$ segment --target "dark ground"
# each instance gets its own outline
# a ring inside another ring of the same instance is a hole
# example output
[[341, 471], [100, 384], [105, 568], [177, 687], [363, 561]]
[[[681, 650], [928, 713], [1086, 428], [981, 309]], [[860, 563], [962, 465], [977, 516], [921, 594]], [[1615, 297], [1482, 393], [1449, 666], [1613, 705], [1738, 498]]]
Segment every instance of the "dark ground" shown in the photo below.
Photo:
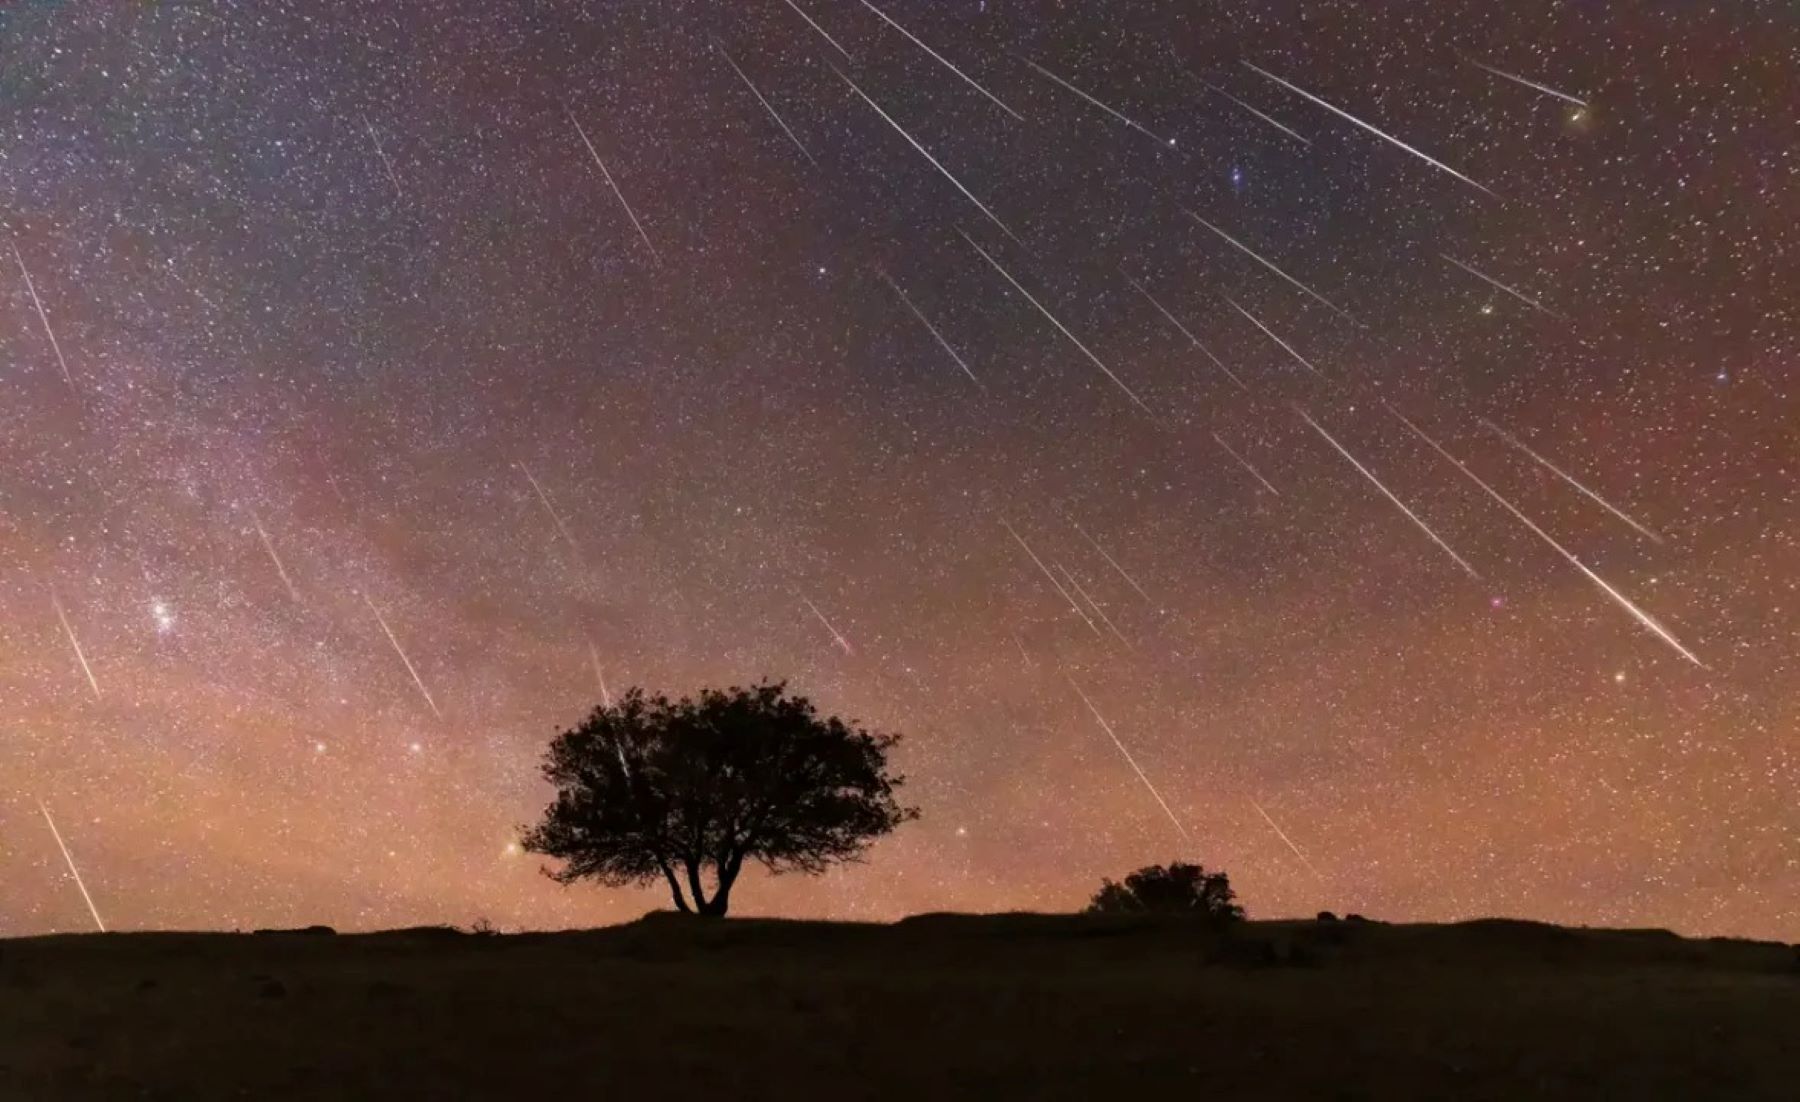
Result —
[[59, 936], [0, 942], [0, 1098], [419, 1098], [998, 1099], [1015, 1098], [1636, 1099], [1800, 1098], [1800, 957], [1792, 946], [1490, 921], [1443, 926], [1253, 922], [1226, 938], [1180, 923], [1071, 916], [944, 916], [880, 926], [740, 920], [705, 922], [660, 917], [604, 930], [499, 937], [426, 929], [354, 936], [185, 934]]

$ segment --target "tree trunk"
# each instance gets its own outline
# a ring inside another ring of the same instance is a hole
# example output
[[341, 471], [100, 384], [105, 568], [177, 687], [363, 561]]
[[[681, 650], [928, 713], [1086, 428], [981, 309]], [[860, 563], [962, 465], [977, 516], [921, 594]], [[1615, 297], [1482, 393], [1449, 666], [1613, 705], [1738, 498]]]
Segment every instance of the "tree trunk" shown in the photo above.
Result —
[[685, 914], [692, 913], [692, 909], [684, 895], [671, 867], [666, 862], [658, 860], [671, 892], [678, 912]]
[[688, 860], [685, 864], [689, 890], [694, 904], [695, 912], [704, 916], [711, 916], [721, 913], [713, 911], [713, 902], [706, 899], [701, 879], [699, 862]]

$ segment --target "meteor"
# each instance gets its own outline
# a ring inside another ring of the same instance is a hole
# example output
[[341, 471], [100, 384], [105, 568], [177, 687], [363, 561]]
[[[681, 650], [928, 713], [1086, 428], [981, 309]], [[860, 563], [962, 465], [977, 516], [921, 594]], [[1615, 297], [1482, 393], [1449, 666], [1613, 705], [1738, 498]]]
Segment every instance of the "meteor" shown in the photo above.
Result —
[[1607, 597], [1682, 657], [1697, 667], [1705, 669], [1705, 664], [1674, 635], [1565, 548], [1509, 501], [1390, 404], [1384, 403], [1390, 412], [1416, 435], [1452, 464], [1605, 593]]
[[1325, 878], [1275, 821], [1253, 797], [1248, 800], [1261, 816], [1307, 869], [1323, 884], [1327, 883]]
[[898, 31], [940, 63], [1016, 120], [1023, 120], [1021, 115], [945, 58], [868, 0], [862, 0], [863, 5], [889, 25]]
[[839, 43], [792, 0], [784, 0], [785, 3], [834, 48], [848, 60], [851, 59], [851, 55]]
[[518, 464], [559, 532], [575, 554], [580, 555], [580, 549], [547, 493], [522, 461]]
[[378, 136], [368, 117], [365, 113], [362, 118], [375, 150], [396, 192], [397, 198], [404, 199], [404, 194], [391, 161], [383, 149]]
[[1077, 603], [1069, 592], [1057, 579], [1008, 521], [1002, 518], [1001, 523], [1057, 591], [1090, 628], [1096, 635], [1100, 634], [1099, 629]]
[[1500, 437], [1569, 484], [1645, 537], [1660, 545], [1664, 542], [1662, 537], [1613, 505], [1594, 491], [1491, 420], [1481, 417], [1481, 423]]
[[1295, 411], [1317, 432], [1441, 549], [1447, 554], [1471, 577], [1479, 580], [1482, 576], [1439, 536], [1410, 508], [1395, 495], [1367, 468], [1308, 414], [1296, 405]]
[[62, 627], [69, 641], [80, 666], [84, 673], [95, 698], [99, 699], [101, 695], [95, 676], [75, 635], [58, 596], [52, 591], [52, 602]]
[[1164, 318], [1180, 332], [1236, 385], [1246, 394], [1250, 393], [1249, 389], [1239, 377], [1227, 366], [1180, 321], [1155, 298], [1142, 283], [1127, 273], [1122, 272], [1127, 280], [1159, 311]]
[[826, 629], [836, 644], [848, 655], [854, 655], [851, 645], [809, 598], [802, 594], [801, 599], [812, 613]]
[[266, 552], [274, 565], [281, 580], [294, 601], [299, 602], [300, 597], [295, 586], [287, 572], [256, 512], [252, 508], [250, 512], [255, 529]]
[[1191, 218], [1311, 297], [1347, 320], [1354, 322], [1354, 318], [1341, 308], [1283, 270], [1218, 227], [1207, 221], [1191, 210], [1182, 208]]
[[1274, 496], [1281, 496], [1278, 490], [1244, 457], [1229, 445], [1217, 432], [1212, 432], [1212, 437], [1225, 452], [1229, 455], [1267, 490]]
[[1550, 309], [1537, 300], [1498, 280], [1491, 277], [1469, 265], [1446, 254], [1439, 253], [1443, 259], [1472, 275], [1503, 291], [1545, 314], [1562, 319], [1562, 315]]
[[442, 715], [418, 673], [379, 609], [367, 595], [363, 594], [365, 602], [372, 611], [409, 674], [435, 716], [441, 719]]
[[1587, 101], [1518, 75], [1497, 68], [1465, 55], [1464, 60], [1473, 65], [1495, 75], [1583, 108], [1589, 107]]
[[1231, 101], [1284, 134], [1310, 147], [1310, 140], [1282, 123], [1220, 87], [1196, 76], [1196, 80], [1217, 94]]
[[1268, 79], [1296, 93], [1448, 174], [1494, 198], [1499, 198], [1492, 190], [1408, 144], [1293, 84], [1245, 60], [1242, 64]]
[[1228, 303], [1303, 366], [1321, 378], [1325, 378], [1325, 374], [1299, 354], [1294, 348], [1272, 331], [1246, 309], [1228, 296], [1223, 296]]
[[97, 908], [45, 803], [40, 799], [40, 809], [64, 858], [72, 877], [85, 901], [100, 933], [107, 932]]
[[1136, 774], [1139, 779], [1157, 802], [1186, 843], [1192, 843], [1191, 836], [1114, 731], [1112, 727], [1085, 693], [1065, 670], [1065, 677]]
[[588, 638], [587, 644], [590, 660], [602, 698], [603, 704], [609, 707], [613, 704], [597, 651], [592, 640]]
[[660, 265], [660, 257], [641, 223], [593, 145], [586, 132], [577, 119], [569, 105], [565, 101], [564, 105], [567, 116], [606, 182], [614, 193], [652, 257], [654, 264]]
[[16, 243], [12, 241], [11, 245], [14, 256], [46, 335], [50, 343], [66, 383], [72, 390], [74, 386], [71, 374], [59, 342], [51, 326], [45, 309], [35, 289], [34, 283]]
[[958, 352], [943, 336], [932, 322], [916, 307], [903, 289], [878, 265], [875, 269], [880, 277], [896, 294], [914, 316], [930, 333], [939, 345], [954, 361], [969, 378], [979, 386], [981, 383]]
[[1014, 241], [1020, 240], [989, 208], [978, 199], [927, 150], [890, 116], [849, 77], [833, 65], [833, 71], [866, 103], [919, 153], [925, 158], [991, 221], [998, 226]]
[[1120, 631], [1117, 626], [1071, 573], [1059, 562], [1055, 566], [1072, 588], [1087, 604], [1121, 643], [1129, 649], [1134, 649], [1132, 644]]
[[1155, 604], [1153, 600], [1138, 582], [1097, 541], [1070, 518], [1070, 523], [1075, 529], [1114, 570], [1148, 603]]
[[727, 61], [740, 79], [782, 131], [815, 169], [818, 165], [815, 158], [724, 47], [715, 40], [713, 45]]
[[1014, 278], [981, 246], [959, 228], [958, 233], [1028, 301], [1113, 382], [1147, 415], [1155, 422], [1156, 416], [1150, 409], [1128, 386]]
[[1156, 141], [1159, 145], [1172, 146], [1176, 144], [1174, 139], [1164, 139], [1144, 126], [1111, 107], [1030, 59], [1021, 57], [1026, 64], [1055, 83], [1104, 111], [1119, 121]]

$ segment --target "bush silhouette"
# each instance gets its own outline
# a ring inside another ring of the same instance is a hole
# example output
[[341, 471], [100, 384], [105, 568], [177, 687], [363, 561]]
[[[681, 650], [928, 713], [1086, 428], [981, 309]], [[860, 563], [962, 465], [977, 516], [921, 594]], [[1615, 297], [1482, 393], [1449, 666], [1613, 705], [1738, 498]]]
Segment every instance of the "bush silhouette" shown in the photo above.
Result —
[[551, 741], [542, 771], [558, 790], [555, 801], [521, 842], [526, 850], [561, 859], [563, 867], [546, 873], [565, 885], [587, 877], [615, 887], [664, 879], [679, 912], [724, 916], [734, 886], [746, 861], [757, 861], [771, 872], [821, 873], [832, 863], [858, 860], [873, 840], [918, 815], [894, 797], [904, 778], [888, 771], [887, 755], [900, 736], [874, 734], [834, 717], [821, 719], [807, 698], [788, 695], [783, 682], [708, 691], [675, 701], [634, 688]]
[[1168, 865], [1145, 866], [1128, 875], [1122, 884], [1107, 879], [1088, 905], [1087, 912], [1097, 914], [1138, 913], [1187, 914], [1224, 922], [1243, 920], [1244, 911], [1236, 902], [1226, 874], [1222, 872], [1209, 872], [1200, 865], [1174, 862]]

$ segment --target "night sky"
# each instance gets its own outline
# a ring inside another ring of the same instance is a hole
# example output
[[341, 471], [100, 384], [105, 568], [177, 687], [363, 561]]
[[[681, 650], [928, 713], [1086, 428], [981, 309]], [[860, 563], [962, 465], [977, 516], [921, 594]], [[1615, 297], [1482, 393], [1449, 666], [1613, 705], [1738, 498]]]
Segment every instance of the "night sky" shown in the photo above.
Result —
[[515, 843], [551, 795], [537, 768], [545, 742], [609, 692], [786, 679], [825, 709], [907, 736], [898, 758], [922, 815], [848, 871], [744, 884], [742, 912], [881, 919], [923, 910], [1073, 909], [1107, 876], [1178, 857], [1225, 867], [1253, 916], [1350, 910], [1401, 921], [1495, 915], [1800, 939], [1800, 416], [1793, 379], [1800, 350], [1800, 20], [1786, 4], [1073, 2], [881, 0], [821, 0], [604, 3], [36, 3], [0, 10], [0, 933], [92, 929], [46, 808], [108, 927], [382, 926], [489, 919], [505, 928], [601, 924], [668, 904], [659, 889], [558, 888]]

